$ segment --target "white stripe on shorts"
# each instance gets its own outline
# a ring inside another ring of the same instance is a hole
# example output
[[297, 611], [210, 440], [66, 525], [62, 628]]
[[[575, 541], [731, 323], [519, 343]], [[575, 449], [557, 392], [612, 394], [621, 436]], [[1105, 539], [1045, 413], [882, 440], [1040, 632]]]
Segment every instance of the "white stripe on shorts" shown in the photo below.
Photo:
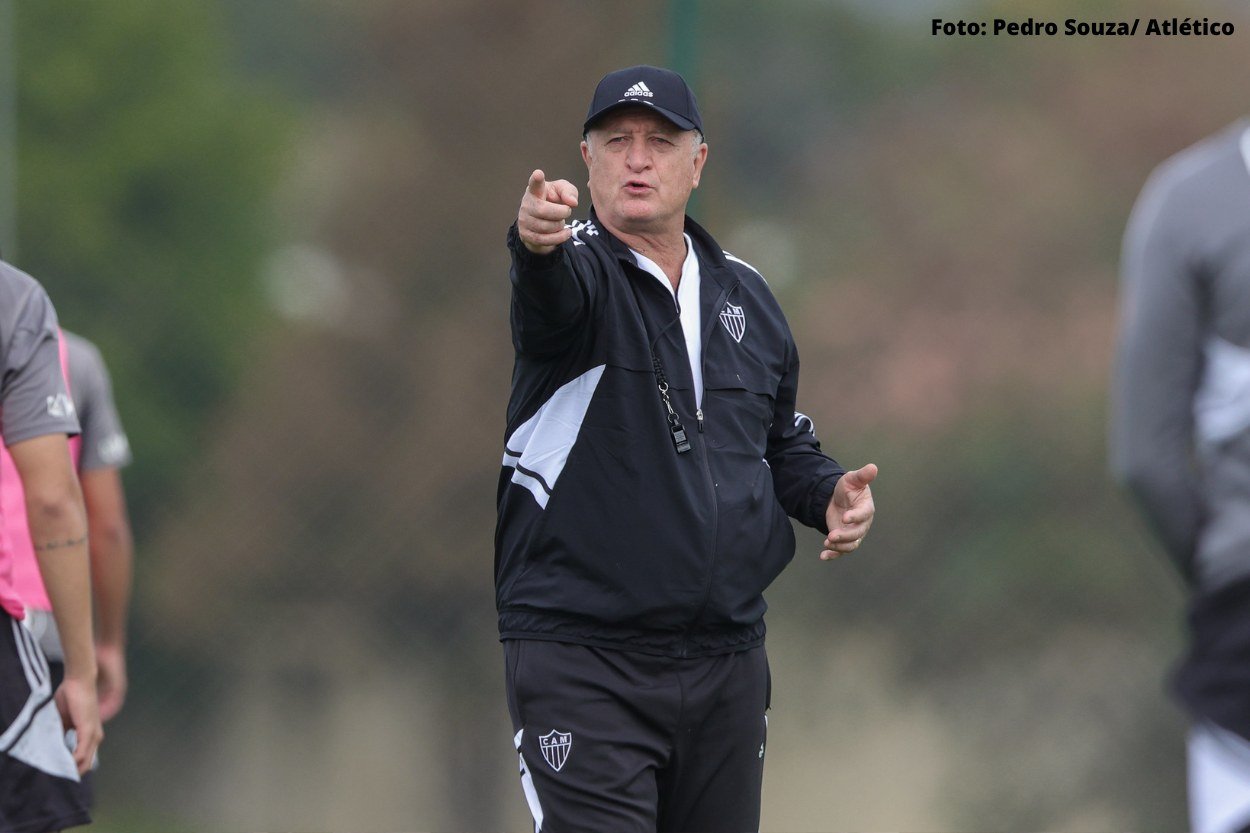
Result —
[[37, 708], [52, 694], [45, 662], [42, 664], [42, 658], [36, 650], [33, 637], [21, 623], [9, 618], [17, 653], [30, 693], [18, 714], [0, 736], [0, 751], [7, 751], [27, 729]]
[[1194, 833], [1234, 833], [1250, 823], [1250, 741], [1209, 722], [1201, 722], [1191, 728], [1188, 739], [1188, 773], [1191, 828]]
[[49, 662], [64, 662], [64, 655], [54, 617], [51, 611], [32, 608], [27, 607], [23, 623], [35, 637], [44, 655]]
[[534, 825], [535, 833], [541, 833], [544, 815], [532, 777], [520, 752], [524, 729], [517, 732], [514, 738], [514, 744], [518, 752], [521, 781], [526, 799], [534, 819]]
[[37, 646], [34, 636], [19, 622], [6, 616], [11, 624], [17, 655], [29, 689], [29, 694], [16, 718], [0, 735], [0, 751], [9, 756], [45, 773], [74, 781], [79, 780], [76, 764], [65, 743], [61, 719], [53, 698], [47, 663]]

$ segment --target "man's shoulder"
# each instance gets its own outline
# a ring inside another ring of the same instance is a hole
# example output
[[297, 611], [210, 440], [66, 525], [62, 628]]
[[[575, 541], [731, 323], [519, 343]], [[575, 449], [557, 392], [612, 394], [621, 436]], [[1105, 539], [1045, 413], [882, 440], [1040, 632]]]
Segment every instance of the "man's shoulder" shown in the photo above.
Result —
[[48, 324], [49, 316], [53, 315], [51, 302], [42, 285], [33, 277], [5, 262], [0, 261], [0, 345], [7, 345], [14, 333], [20, 329], [43, 330]]
[[739, 290], [756, 299], [765, 308], [769, 309], [784, 320], [785, 317], [780, 304], [769, 283], [760, 270], [750, 262], [728, 251], [722, 251], [727, 266], [737, 279]]
[[1227, 223], [1241, 214], [1238, 208], [1250, 198], [1250, 189], [1246, 182], [1247, 165], [1250, 160], [1250, 141], [1247, 137], [1250, 121], [1243, 120], [1180, 151], [1157, 166], [1146, 181], [1134, 205], [1128, 232], [1130, 239], [1143, 240], [1150, 236], [1164, 235], [1171, 245], [1193, 245], [1196, 241], [1211, 239], [1213, 219], [1222, 230], [1230, 228]]
[[771, 295], [768, 283], [759, 269], [747, 260], [734, 254], [723, 248], [711, 234], [692, 220], [687, 217], [686, 232], [694, 242], [701, 259], [710, 260], [717, 266], [729, 269], [741, 283]]
[[100, 374], [104, 369], [104, 361], [99, 349], [94, 342], [76, 333], [62, 329], [62, 336], [65, 341], [67, 360], [71, 370], [71, 378], [85, 378], [86, 374]]
[[721, 250], [722, 254], [730, 268], [735, 272], [738, 277], [751, 283], [760, 285], [767, 289], [768, 283], [761, 271], [750, 263], [726, 250]]
[[28, 305], [31, 300], [42, 301], [46, 296], [46, 292], [38, 281], [26, 273], [6, 262], [0, 260], [0, 314]]
[[1230, 180], [1232, 174], [1247, 167], [1245, 153], [1250, 120], [1243, 120], [1197, 142], [1176, 153], [1161, 163], [1154, 169], [1145, 189], [1161, 194], [1184, 195], [1188, 193], [1207, 191], [1214, 182]]

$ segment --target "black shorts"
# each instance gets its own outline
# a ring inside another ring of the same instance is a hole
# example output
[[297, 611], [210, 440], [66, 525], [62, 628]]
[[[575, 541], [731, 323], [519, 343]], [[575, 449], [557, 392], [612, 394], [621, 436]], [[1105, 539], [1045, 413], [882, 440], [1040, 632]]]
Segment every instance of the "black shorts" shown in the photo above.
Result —
[[32, 634], [6, 612], [0, 611], [0, 831], [7, 833], [43, 833], [90, 823], [75, 763], [66, 743], [62, 722], [53, 700], [53, 687], [47, 663]]
[[770, 687], [768, 664], [763, 646], [720, 656], [676, 659], [555, 642], [511, 640], [505, 642], [506, 687], [524, 791], [538, 831], [735, 831], [758, 831]]

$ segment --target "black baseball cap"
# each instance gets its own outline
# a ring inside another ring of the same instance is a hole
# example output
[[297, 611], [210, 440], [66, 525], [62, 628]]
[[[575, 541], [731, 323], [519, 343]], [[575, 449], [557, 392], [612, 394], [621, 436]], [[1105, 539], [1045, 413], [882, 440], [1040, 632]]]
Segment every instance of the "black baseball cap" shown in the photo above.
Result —
[[680, 74], [667, 69], [644, 65], [614, 71], [605, 76], [599, 83], [593, 96], [583, 130], [587, 132], [598, 119], [610, 111], [629, 105], [650, 106], [681, 129], [704, 131], [695, 96]]

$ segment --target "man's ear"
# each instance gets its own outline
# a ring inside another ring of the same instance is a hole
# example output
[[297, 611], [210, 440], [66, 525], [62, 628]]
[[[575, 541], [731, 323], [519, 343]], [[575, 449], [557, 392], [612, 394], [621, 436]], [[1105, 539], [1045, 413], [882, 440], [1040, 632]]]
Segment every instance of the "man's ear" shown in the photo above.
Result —
[[704, 141], [696, 153], [694, 163], [695, 167], [693, 179], [693, 187], [698, 188], [701, 177], [701, 172], [706, 161], [708, 153], [708, 145]]

